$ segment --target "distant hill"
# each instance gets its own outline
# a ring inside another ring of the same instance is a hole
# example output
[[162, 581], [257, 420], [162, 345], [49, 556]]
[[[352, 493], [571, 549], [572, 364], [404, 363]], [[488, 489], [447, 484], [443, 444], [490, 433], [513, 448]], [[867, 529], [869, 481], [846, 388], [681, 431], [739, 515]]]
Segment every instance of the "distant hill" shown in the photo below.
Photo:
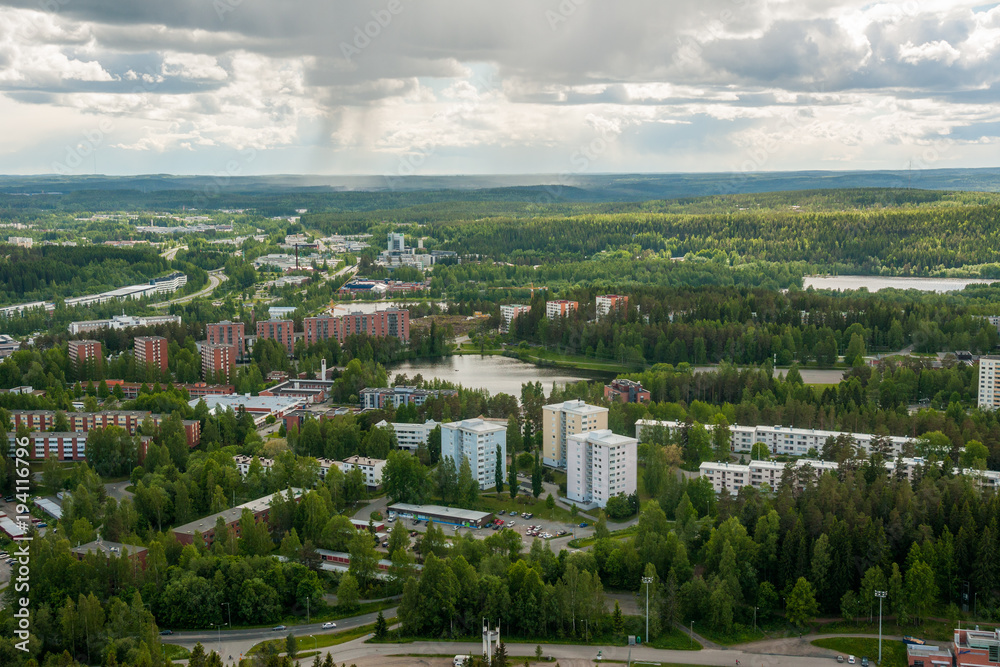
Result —
[[823, 171], [726, 173], [436, 176], [385, 177], [379, 176], [306, 176], [286, 175], [237, 177], [223, 180], [210, 176], [179, 176], [164, 174], [133, 176], [0, 176], [0, 208], [74, 210], [209, 208], [252, 208], [274, 215], [290, 214], [301, 208], [317, 211], [369, 211], [443, 202], [501, 202], [572, 203], [635, 202], [739, 194], [811, 190], [873, 188], [1000, 192], [1000, 168], [875, 171]]

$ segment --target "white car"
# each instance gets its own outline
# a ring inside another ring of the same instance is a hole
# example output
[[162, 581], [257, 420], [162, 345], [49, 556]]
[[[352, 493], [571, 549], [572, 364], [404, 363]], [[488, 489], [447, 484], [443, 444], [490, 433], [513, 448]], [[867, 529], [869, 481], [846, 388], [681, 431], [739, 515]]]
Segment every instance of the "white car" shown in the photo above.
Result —
[[851, 664], [855, 664], [856, 661], [855, 656], [851, 655], [849, 655], [848, 659], [848, 663]]
[[322, 624], [322, 629], [332, 629], [337, 627], [336, 623], [334, 622], [326, 622]]

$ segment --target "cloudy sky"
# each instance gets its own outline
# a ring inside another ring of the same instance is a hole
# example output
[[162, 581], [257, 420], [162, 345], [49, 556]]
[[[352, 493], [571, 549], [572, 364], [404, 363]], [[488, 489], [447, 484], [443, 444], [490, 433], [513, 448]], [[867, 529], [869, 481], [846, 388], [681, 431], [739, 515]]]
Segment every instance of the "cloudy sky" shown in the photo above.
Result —
[[997, 166], [1000, 126], [1000, 5], [952, 0], [908, 0], [883, 4], [837, 0], [135, 0], [0, 0], [0, 173], [369, 174], [572, 173], [914, 168]]

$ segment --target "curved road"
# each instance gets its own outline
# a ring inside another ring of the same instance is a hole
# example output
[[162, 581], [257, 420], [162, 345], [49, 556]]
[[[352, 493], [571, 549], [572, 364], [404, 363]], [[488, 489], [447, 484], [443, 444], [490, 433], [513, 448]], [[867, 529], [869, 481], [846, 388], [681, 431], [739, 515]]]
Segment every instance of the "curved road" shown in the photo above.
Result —
[[177, 247], [171, 248], [162, 253], [160, 255], [169, 261], [173, 260], [178, 252], [183, 249], [187, 249], [189, 247], [186, 245], [182, 245]]
[[163, 308], [173, 304], [182, 304], [193, 300], [193, 299], [208, 295], [223, 282], [227, 279], [222, 268], [209, 272], [209, 284], [204, 288], [198, 292], [166, 301], [153, 304], [155, 308]]

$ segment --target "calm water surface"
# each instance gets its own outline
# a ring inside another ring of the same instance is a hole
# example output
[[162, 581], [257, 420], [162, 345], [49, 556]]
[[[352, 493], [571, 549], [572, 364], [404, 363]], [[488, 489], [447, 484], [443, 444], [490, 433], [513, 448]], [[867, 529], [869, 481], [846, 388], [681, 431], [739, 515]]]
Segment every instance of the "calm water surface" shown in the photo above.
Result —
[[911, 277], [855, 276], [806, 276], [803, 280], [803, 288], [808, 288], [838, 290], [855, 290], [865, 287], [870, 292], [876, 292], [885, 288], [910, 289], [938, 293], [964, 289], [969, 284], [985, 284], [998, 281], [994, 279], [970, 278], [933, 278]]
[[402, 373], [410, 377], [420, 373], [424, 379], [436, 378], [462, 385], [467, 388], [488, 390], [491, 394], [504, 393], [520, 397], [522, 383], [541, 381], [546, 396], [551, 392], [553, 383], [561, 385], [582, 380], [611, 379], [614, 375], [570, 369], [544, 368], [509, 357], [464, 355], [448, 357], [433, 361], [427, 360], [411, 361], [392, 366], [389, 370], [390, 375]]

